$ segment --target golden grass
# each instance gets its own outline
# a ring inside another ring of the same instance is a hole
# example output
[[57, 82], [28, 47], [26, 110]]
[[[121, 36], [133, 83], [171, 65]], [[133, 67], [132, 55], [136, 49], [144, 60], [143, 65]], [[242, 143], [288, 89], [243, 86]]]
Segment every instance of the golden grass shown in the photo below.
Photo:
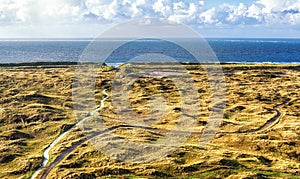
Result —
[[[193, 135], [179, 148], [165, 157], [148, 163], [127, 163], [114, 160], [97, 150], [88, 142], [83, 143], [73, 151], [52, 170], [48, 177], [98, 177], [102, 176], [111, 177], [189, 177], [212, 178], [254, 178], [264, 177], [287, 178], [297, 177], [300, 173], [299, 143], [300, 129], [299, 125], [300, 93], [300, 67], [296, 65], [234, 65], [226, 64], [222, 66], [226, 82], [226, 107], [223, 120], [217, 135], [205, 149], [199, 148], [200, 135]], [[1, 94], [0, 105], [0, 177], [13, 178], [21, 177], [25, 178], [29, 177], [42, 161], [43, 150], [65, 129], [77, 121], [73, 113], [72, 88], [72, 81], [74, 77], [74, 68], [72, 66], [63, 68], [0, 68], [0, 90]], [[173, 129], [182, 113], [180, 95], [177, 86], [171, 81], [159, 76], [153, 77], [141, 77], [132, 81], [128, 96], [129, 101], [135, 115], [141, 124], [147, 124], [159, 129]], [[201, 134], [207, 122], [210, 108], [211, 92], [207, 78], [207, 74], [201, 66], [193, 64], [184, 65], [191, 76], [196, 87], [200, 105], [199, 115], [193, 130], [194, 134]], [[145, 143], [155, 141], [166, 134], [157, 131], [148, 131], [143, 129], [125, 128], [118, 128], [112, 132], [125, 140]], [[111, 89], [114, 80], [117, 89], [117, 84], [122, 82], [123, 78], [115, 78], [116, 71], [109, 67], [99, 69], [100, 76], [97, 80], [95, 95], [97, 105], [103, 97], [102, 88]], [[84, 139], [84, 133], [90, 135], [91, 130], [74, 129], [50, 152], [51, 162], [64, 151], [78, 141]], [[115, 107], [112, 103], [112, 99], [108, 98], [105, 102], [106, 107], [101, 110], [100, 115], [108, 127], [124, 124], [115, 112]], [[279, 108], [282, 113], [279, 123], [261, 132], [245, 134], [239, 133], [259, 128], [269, 119], [276, 115], [275, 106], [284, 102], [288, 97], [292, 101]], [[151, 101], [155, 96], [164, 98], [167, 105], [165, 112], [158, 121], [155, 115], [160, 116], [159, 111], [151, 111]], [[148, 114], [155, 117], [144, 118]], [[96, 120], [99, 116], [95, 116], [91, 121]], [[229, 135], [225, 132], [234, 132]]]

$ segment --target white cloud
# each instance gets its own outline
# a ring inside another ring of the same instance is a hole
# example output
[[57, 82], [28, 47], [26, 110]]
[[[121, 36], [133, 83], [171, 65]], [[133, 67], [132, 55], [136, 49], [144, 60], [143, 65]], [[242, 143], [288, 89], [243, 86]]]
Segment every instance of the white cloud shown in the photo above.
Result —
[[24, 24], [28, 25], [33, 24], [40, 24], [54, 22], [59, 22], [57, 23], [66, 22], [71, 22], [79, 20], [81, 10], [82, 10], [80, 6], [73, 3], [56, 0], [42, 0], [38, 1], [30, 0], [0, 0], [0, 12], [1, 16], [0, 21], [1, 24]]
[[228, 4], [224, 5], [224, 9], [227, 14], [226, 21], [234, 23], [238, 22], [238, 21], [243, 19], [245, 17], [245, 13], [247, 10], [247, 8], [245, 4], [241, 3], [237, 6], [233, 6]]
[[0, 1], [0, 7], [1, 17], [1, 21], [14, 22], [23, 22], [29, 19], [30, 17], [30, 11], [27, 9], [29, 8], [28, 6], [30, 1], [26, 0], [18, 2], [17, 1], [1, 0]]
[[155, 13], [159, 15], [160, 13], [163, 17], [167, 17], [171, 15], [172, 14], [172, 10], [170, 6], [170, 1], [168, 0], [158, 0], [153, 4], [152, 8], [153, 6], [154, 13], [155, 15]]
[[33, 0], [0, 0], [0, 24], [24, 24], [28, 25], [33, 24], [58, 24], [91, 23], [105, 24], [106, 23], [116, 23], [125, 20], [134, 18], [151, 17], [162, 18], [191, 25], [241, 25], [292, 25], [290, 26], [300, 25], [300, 0], [257, 0], [250, 4], [240, 3], [236, 5], [228, 4], [224, 4], [217, 7], [213, 7], [206, 10], [204, 4], [210, 2], [201, 0], [192, 0], [188, 1], [180, 0], [94, 0], [41, 0], [37, 1]]
[[266, 14], [272, 13], [273, 12], [277, 12], [281, 10], [279, 9], [282, 9], [287, 1], [283, 0], [259, 0], [255, 3], [260, 4], [264, 6], [262, 9], [262, 12]]
[[263, 20], [263, 15], [260, 7], [254, 4], [247, 6], [246, 4], [240, 3], [237, 5], [223, 4], [220, 9], [219, 8], [215, 15], [220, 22], [221, 23], [227, 25], [246, 25], [261, 24]]
[[185, 3], [181, 1], [180, 2], [174, 3], [173, 4], [173, 14], [168, 17], [167, 18], [172, 21], [178, 22], [191, 24], [193, 23], [197, 23], [198, 17], [199, 12], [201, 12], [202, 5], [199, 3], [200, 4], [190, 3]]
[[199, 17], [201, 21], [202, 22], [206, 24], [212, 24], [217, 22], [216, 17], [216, 9], [214, 8], [212, 8], [200, 14]]
[[265, 21], [265, 24], [270, 25], [278, 25], [282, 24], [289, 25], [300, 25], [299, 17], [300, 13], [300, 0], [296, 0], [292, 1], [288, 0], [259, 0], [255, 3], [258, 5], [262, 5], [261, 12], [261, 17], [263, 17]]
[[263, 18], [262, 15], [262, 9], [257, 6], [258, 5], [253, 4], [250, 6], [249, 7], [246, 12], [248, 17], [256, 19], [258, 22], [261, 22]]

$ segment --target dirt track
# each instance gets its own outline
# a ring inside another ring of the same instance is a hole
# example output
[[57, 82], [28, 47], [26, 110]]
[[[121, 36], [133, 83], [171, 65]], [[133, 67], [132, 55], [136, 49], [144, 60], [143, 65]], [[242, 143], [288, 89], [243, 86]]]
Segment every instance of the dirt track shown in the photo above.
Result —
[[[46, 179], [48, 175], [55, 166], [60, 162], [70, 153], [79, 146], [85, 142], [95, 137], [120, 128], [135, 128], [148, 130], [156, 132], [165, 133], [171, 132], [179, 134], [189, 134], [192, 136], [200, 136], [203, 134], [200, 132], [195, 132], [177, 131], [173, 131], [164, 129], [160, 129], [144, 126], [123, 125], [117, 125], [119, 126], [114, 126], [106, 129], [100, 132], [93, 133], [92, 135], [87, 137], [83, 140], [81, 140], [76, 143], [70, 148], [62, 152], [60, 156], [58, 157], [48, 166], [47, 167], [42, 174], [41, 179]], [[229, 132], [217, 133], [222, 135], [231, 134], [241, 134], [254, 133], [261, 132], [279, 123], [280, 119], [282, 116], [282, 112], [280, 112], [279, 108], [287, 104], [292, 101], [291, 99], [287, 99], [282, 103], [273, 107], [273, 111], [274, 109], [276, 111], [276, 115], [271, 118], [263, 125], [256, 129], [252, 129], [248, 131], [242, 132]], [[109, 96], [105, 91], [103, 93], [107, 96], [101, 101], [103, 101], [100, 107], [98, 108], [100, 109], [104, 106], [104, 102]]]

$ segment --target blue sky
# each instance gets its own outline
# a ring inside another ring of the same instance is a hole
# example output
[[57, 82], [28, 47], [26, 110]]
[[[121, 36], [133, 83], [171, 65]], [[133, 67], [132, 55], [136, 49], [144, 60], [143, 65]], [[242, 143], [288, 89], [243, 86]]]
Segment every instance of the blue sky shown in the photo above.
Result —
[[300, 38], [300, 0], [230, 0], [226, 1], [218, 0], [145, 0], [38, 0], [0, 0], [0, 38], [12, 38], [25, 37], [29, 38], [42, 37], [94, 37], [111, 27], [117, 24], [131, 19], [135, 19], [147, 17], [160, 18], [185, 24], [197, 31], [204, 37], [273, 37], [282, 38], [287, 37]]

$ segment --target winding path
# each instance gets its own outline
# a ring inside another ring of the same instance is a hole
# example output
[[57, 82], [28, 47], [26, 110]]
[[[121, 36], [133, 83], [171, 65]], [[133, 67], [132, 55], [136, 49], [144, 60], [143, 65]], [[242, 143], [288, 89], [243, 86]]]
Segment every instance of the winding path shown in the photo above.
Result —
[[[174, 132], [178, 134], [190, 134], [193, 136], [200, 136], [203, 134], [200, 132], [192, 132], [192, 133], [184, 131], [175, 131], [164, 129], [159, 129], [151, 127], [144, 126], [126, 125], [120, 125], [116, 126], [110, 127], [102, 131], [93, 133], [92, 135], [85, 138], [77, 142], [71, 147], [62, 152], [59, 157], [58, 157], [50, 164], [47, 167], [44, 171], [41, 176], [42, 179], [46, 179], [48, 175], [55, 166], [60, 162], [70, 153], [79, 146], [83, 143], [99, 135], [121, 128], [135, 128], [149, 130], [157, 132], [164, 132], [162, 133]], [[276, 115], [271, 118], [263, 125], [258, 128], [243, 132], [229, 132], [217, 133], [220, 134], [244, 134], [260, 132], [265, 130], [279, 123], [282, 114], [279, 110], [279, 108], [291, 102], [291, 99], [287, 99], [282, 103], [273, 107], [273, 111], [274, 109], [276, 111]], [[107, 95], [106, 96], [105, 98], [101, 100], [101, 106], [96, 109], [92, 112], [91, 112], [89, 116], [85, 118], [80, 121], [70, 129], [66, 131], [64, 135], [69, 131], [83, 122], [97, 111], [104, 107], [104, 102], [109, 96], [104, 89], [103, 94]], [[44, 158], [43, 167], [38, 171], [40, 172], [46, 165], [48, 161], [48, 159], [46, 163]], [[57, 142], [48, 150], [48, 153], [51, 148], [57, 143]], [[55, 142], [53, 142], [50, 146], [54, 143]], [[49, 159], [49, 155], [47, 155], [48, 157]]]
[[284, 102], [273, 107], [274, 108], [272, 109], [276, 111], [276, 115], [271, 118], [265, 123], [261, 126], [255, 129], [250, 129], [252, 130], [241, 132], [222, 132], [218, 134], [243, 134], [254, 133], [261, 132], [271, 127], [272, 127], [280, 122], [280, 118], [281, 118], [283, 114], [279, 111], [279, 108], [287, 104], [292, 101], [291, 99], [287, 98]]
[[[94, 115], [97, 111], [104, 107], [104, 102], [109, 96], [106, 92], [106, 88], [105, 90], [104, 88], [103, 93], [106, 97], [101, 100], [100, 105], [100, 106], [93, 111], [89, 113], [89, 115], [78, 122], [73, 126], [72, 127], [61, 134], [48, 146], [44, 152], [43, 156], [44, 156], [43, 162], [41, 166], [37, 169], [31, 177], [31, 179], [32, 179], [36, 178], [39, 174], [45, 167], [49, 161], [49, 154], [50, 150], [60, 142], [62, 138], [72, 130], [78, 126], [82, 123], [87, 119]], [[65, 152], [68, 150], [64, 151]]]
[[280, 122], [280, 118], [282, 117], [282, 113], [279, 110], [279, 108], [286, 105], [290, 102], [291, 102], [291, 99], [287, 98], [284, 102], [280, 104], [275, 106], [275, 107], [272, 109], [276, 111], [276, 115], [268, 120], [265, 124], [258, 128], [253, 130], [250, 130], [249, 132], [245, 132], [247, 133], [260, 132], [271, 127], [272, 127]]

